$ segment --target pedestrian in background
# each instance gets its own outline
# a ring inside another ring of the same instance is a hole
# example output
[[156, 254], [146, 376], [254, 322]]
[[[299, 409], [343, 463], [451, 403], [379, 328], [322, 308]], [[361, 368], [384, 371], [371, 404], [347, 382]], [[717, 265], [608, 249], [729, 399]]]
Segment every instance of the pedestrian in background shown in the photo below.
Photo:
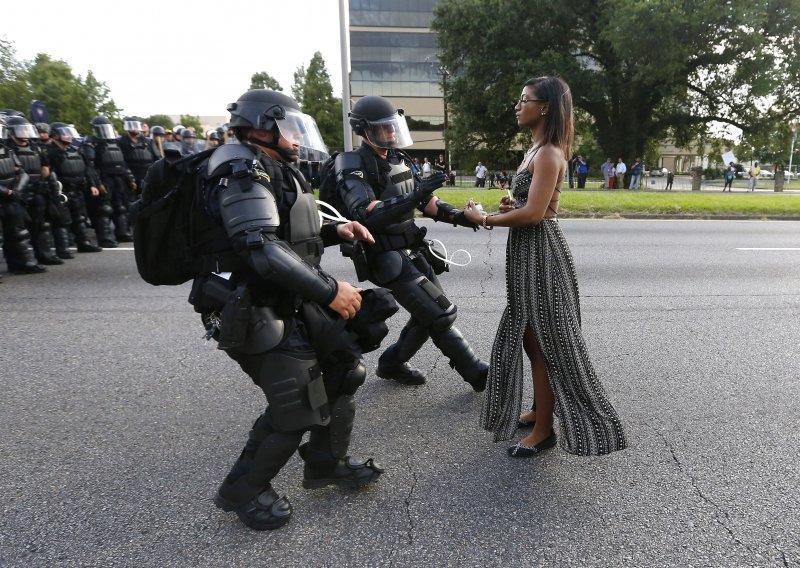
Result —
[[476, 187], [486, 188], [485, 187], [487, 172], [487, 168], [479, 161], [475, 169], [476, 183]]
[[577, 175], [578, 181], [578, 188], [585, 188], [586, 181], [588, 173], [588, 165], [586, 161], [583, 157], [579, 155], [576, 160], [575, 169]]
[[729, 165], [725, 171], [725, 183], [722, 191], [725, 192], [727, 188], [729, 192], [732, 192], [732, 183], [735, 177], [735, 167], [734, 162], [730, 162]]
[[761, 170], [757, 161], [753, 165], [748, 171], [749, 178], [748, 185], [748, 191], [753, 192], [756, 186], [756, 183]]
[[612, 162], [611, 158], [607, 158], [607, 161], [603, 164], [601, 168], [604, 179], [603, 189], [609, 189], [613, 188], [613, 183], [615, 172], [615, 167]]
[[640, 158], [637, 157], [634, 163], [631, 168], [631, 178], [629, 188], [631, 190], [637, 190], [639, 189], [642, 173], [644, 166]]
[[615, 186], [620, 189], [624, 189], [624, 178], [627, 171], [627, 168], [621, 157], [620, 157], [617, 164], [615, 168], [615, 175], [616, 177]]

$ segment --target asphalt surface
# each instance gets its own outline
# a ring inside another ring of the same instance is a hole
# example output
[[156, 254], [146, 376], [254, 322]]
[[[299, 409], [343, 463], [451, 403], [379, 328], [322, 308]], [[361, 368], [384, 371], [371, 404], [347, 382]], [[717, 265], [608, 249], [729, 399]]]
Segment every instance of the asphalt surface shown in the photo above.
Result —
[[[0, 288], [2, 393], [0, 407], [0, 567], [436, 566], [739, 567], [800, 566], [800, 461], [797, 450], [800, 427], [800, 250], [738, 250], [742, 248], [800, 248], [800, 222], [562, 220], [574, 255], [582, 293], [583, 329], [596, 368], [626, 426], [630, 448], [605, 457], [576, 457], [556, 448], [530, 460], [514, 460], [477, 425], [482, 397], [473, 393], [430, 343], [412, 360], [430, 379], [423, 387], [404, 387], [370, 375], [360, 392], [351, 454], [375, 457], [387, 470], [378, 483], [358, 492], [301, 489], [302, 461], [295, 455], [274, 483], [291, 500], [296, 514], [280, 531], [259, 533], [245, 528], [234, 515], [217, 510], [210, 499], [242, 445], [253, 419], [262, 411], [263, 396], [224, 354], [203, 340], [199, 319], [186, 301], [188, 287], [151, 287], [138, 278], [131, 251], [115, 250], [83, 255], [40, 276], [5, 276]], [[481, 357], [488, 357], [504, 301], [505, 229], [477, 233], [430, 223], [430, 234], [473, 254], [473, 263], [443, 276], [448, 295], [459, 305], [458, 325]], [[324, 260], [331, 273], [353, 274], [334, 247]], [[397, 336], [405, 319], [399, 314], [390, 321], [390, 340]], [[376, 352], [365, 358], [369, 369], [375, 369]]]

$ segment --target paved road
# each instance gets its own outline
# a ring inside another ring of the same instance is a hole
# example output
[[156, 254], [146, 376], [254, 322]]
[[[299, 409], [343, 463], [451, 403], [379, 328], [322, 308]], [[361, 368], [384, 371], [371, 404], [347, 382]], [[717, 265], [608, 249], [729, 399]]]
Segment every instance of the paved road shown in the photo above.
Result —
[[[352, 452], [376, 456], [388, 471], [378, 484], [358, 493], [301, 489], [302, 464], [296, 456], [275, 482], [296, 508], [292, 523], [275, 533], [255, 533], [212, 506], [211, 495], [239, 450], [261, 403], [257, 390], [223, 354], [202, 340], [200, 322], [186, 302], [187, 287], [149, 287], [137, 278], [130, 250], [82, 256], [41, 276], [7, 277], [0, 287], [2, 390], [0, 405], [0, 566], [182, 567], [187, 566], [715, 566], [800, 566], [800, 471], [797, 448], [800, 425], [800, 250], [739, 250], [750, 248], [800, 248], [800, 222], [562, 221], [575, 256], [583, 297], [584, 331], [597, 369], [626, 425], [631, 447], [606, 457], [575, 457], [556, 449], [532, 461], [512, 461], [476, 424], [481, 402], [429, 345], [414, 360], [430, 377], [423, 387], [402, 387], [371, 376], [361, 391]], [[487, 357], [503, 303], [505, 230], [473, 233], [431, 224], [431, 234], [474, 253], [473, 265], [445, 275], [445, 284], [459, 307], [459, 325], [481, 355]], [[335, 250], [325, 258], [334, 272], [349, 272]], [[403, 325], [399, 317], [391, 322], [392, 338]]]

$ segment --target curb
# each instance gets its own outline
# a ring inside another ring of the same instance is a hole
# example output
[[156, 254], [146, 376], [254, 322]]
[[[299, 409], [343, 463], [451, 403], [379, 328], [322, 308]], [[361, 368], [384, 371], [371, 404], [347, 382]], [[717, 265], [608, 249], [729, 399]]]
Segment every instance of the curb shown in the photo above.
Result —
[[559, 215], [559, 219], [598, 219], [619, 220], [628, 219], [655, 220], [659, 219], [672, 220], [749, 220], [772, 221], [800, 221], [800, 216], [766, 215], [705, 215], [699, 214], [695, 215], [689, 214], [627, 214], [621, 213], [610, 215], [586, 214], [569, 214]]

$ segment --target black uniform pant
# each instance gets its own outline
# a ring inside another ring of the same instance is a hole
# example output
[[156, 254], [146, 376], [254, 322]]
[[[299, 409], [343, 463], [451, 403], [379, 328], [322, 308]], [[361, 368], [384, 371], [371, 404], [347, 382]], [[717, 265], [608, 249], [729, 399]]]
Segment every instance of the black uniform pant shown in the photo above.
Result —
[[486, 364], [479, 360], [459, 330], [453, 326], [456, 316], [456, 307], [445, 295], [441, 284], [421, 248], [409, 254], [405, 251], [393, 251], [381, 253], [370, 260], [375, 283], [390, 289], [396, 301], [409, 312], [410, 317], [403, 329], [397, 342], [386, 349], [379, 359], [379, 367], [388, 368], [395, 367], [406, 362], [431, 338], [443, 354], [449, 358], [451, 366], [468, 382], [477, 381], [485, 371]]
[[[317, 306], [307, 306], [298, 317], [284, 318], [285, 330], [279, 344], [265, 352], [246, 353], [249, 337], [242, 349], [226, 351], [264, 392], [268, 404], [265, 410], [254, 422], [243, 450], [220, 488], [221, 496], [236, 504], [245, 503], [269, 487], [272, 480], [300, 446], [304, 433], [310, 431], [309, 441], [302, 454], [307, 463], [333, 463], [344, 457], [349, 444], [355, 410], [352, 396], [365, 377], [360, 360], [360, 352], [344, 331], [343, 322], [337, 322], [335, 317], [326, 316]], [[337, 340], [323, 341], [338, 326], [341, 340], [332, 347]], [[304, 378], [321, 378], [321, 383], [304, 384]]]
[[114, 234], [118, 240], [130, 240], [131, 236], [128, 217], [128, 212], [130, 201], [130, 195], [126, 178], [123, 176], [103, 173], [101, 177], [103, 183], [107, 190], [112, 212], [111, 218], [114, 224]]
[[0, 202], [0, 242], [9, 272], [36, 265], [29, 233], [27, 228], [29, 217], [22, 204], [15, 198], [3, 198]]

